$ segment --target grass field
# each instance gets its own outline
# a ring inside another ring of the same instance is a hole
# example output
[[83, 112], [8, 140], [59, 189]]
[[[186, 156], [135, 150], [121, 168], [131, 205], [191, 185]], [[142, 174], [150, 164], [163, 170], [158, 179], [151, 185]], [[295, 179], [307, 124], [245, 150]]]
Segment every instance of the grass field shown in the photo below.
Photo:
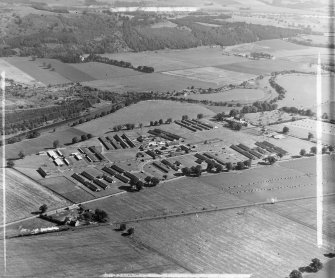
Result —
[[87, 74], [97, 80], [101, 80], [122, 77], [127, 77], [142, 74], [146, 74], [134, 70], [115, 66], [102, 63], [94, 62], [89, 62], [87, 63], [71, 64], [71, 66]]
[[98, 80], [82, 83], [85, 85], [104, 90], [111, 90], [116, 92], [135, 91], [165, 91], [182, 90], [187, 88], [193, 86], [197, 88], [213, 88], [218, 87], [216, 83], [209, 81], [194, 80], [181, 77], [182, 76], [175, 76], [159, 73], [152, 73], [150, 74], [140, 74], [131, 76], [131, 78], [125, 76], [123, 77], [114, 78], [103, 80]]
[[198, 68], [179, 70], [172, 71], [168, 71], [162, 72], [165, 74], [184, 78], [198, 81], [209, 82], [216, 84], [218, 86], [232, 84], [236, 85], [248, 80], [252, 79], [256, 77], [254, 74], [240, 73], [230, 71], [216, 67], [204, 67], [202, 68]]
[[232, 89], [234, 90], [225, 91], [217, 93], [207, 94], [199, 94], [189, 95], [186, 97], [187, 99], [206, 100], [218, 102], [233, 101], [235, 102], [248, 103], [260, 100], [262, 100], [266, 99], [266, 93], [263, 91], [259, 89]]
[[[6, 243], [7, 245], [7, 276], [22, 276], [23, 272], [26, 277], [98, 277], [106, 273], [183, 273], [188, 272], [183, 268], [161, 256], [155, 251], [145, 247], [130, 239], [122, 237], [121, 235], [113, 230], [113, 226], [92, 227], [66, 232], [27, 237], [8, 239]], [[1, 261], [3, 261], [3, 252], [1, 252]]]
[[[49, 209], [53, 209], [66, 206], [71, 203], [56, 195], [50, 191], [44, 188], [40, 185], [12, 169], [7, 169], [5, 179], [6, 177], [6, 186], [5, 190], [6, 198], [6, 223], [24, 218], [30, 216], [32, 216], [31, 212], [36, 212], [42, 204], [47, 204]], [[1, 185], [1, 198], [3, 193], [3, 185]], [[2, 209], [1, 211], [1, 219], [3, 219]], [[2, 180], [2, 174], [0, 174], [1, 178]]]
[[[53, 140], [59, 140], [60, 144], [64, 145], [72, 142], [72, 137], [79, 137], [86, 133], [74, 128], [67, 128], [67, 129], [54, 132], [50, 132], [42, 135], [34, 139], [27, 139], [17, 143], [6, 145], [6, 159], [18, 158], [18, 153], [22, 150], [26, 155], [36, 153], [45, 149], [53, 148]], [[0, 153], [2, 156], [2, 149]]]
[[313, 70], [306, 64], [278, 59], [273, 60], [263, 60], [247, 61], [236, 63], [221, 65], [217, 67], [241, 73], [256, 74], [260, 75], [261, 74], [269, 74], [272, 72], [288, 70], [311, 71]]
[[151, 120], [155, 121], [161, 119], [165, 120], [171, 117], [173, 119], [180, 119], [182, 115], [187, 115], [191, 118], [195, 118], [198, 113], [211, 116], [215, 114], [213, 112], [199, 105], [191, 104], [185, 104], [177, 102], [167, 101], [144, 101], [124, 108], [121, 110], [102, 118], [91, 121], [77, 126], [76, 128], [86, 133], [91, 133], [95, 135], [100, 135], [112, 130], [115, 125], [130, 123], [142, 123], [147, 126]]
[[105, 210], [110, 216], [112, 222], [117, 221], [119, 222], [133, 220], [144, 217], [149, 217], [162, 216], [175, 213], [185, 213], [195, 211], [202, 211], [208, 209], [220, 208], [238, 205], [247, 204], [248, 202], [240, 199], [220, 189], [206, 184], [201, 180], [193, 178], [182, 178], [177, 180], [162, 183], [155, 187], [146, 188], [140, 192], [128, 193], [97, 201], [92, 202], [84, 206], [92, 209], [101, 208]]
[[[203, 182], [221, 188], [230, 193], [246, 200], [257, 202], [268, 201], [272, 198], [276, 198], [279, 200], [304, 197], [311, 197], [316, 196], [316, 172], [306, 172], [307, 166], [303, 167], [306, 162], [309, 167], [316, 169], [314, 157], [285, 162], [276, 163], [276, 165], [252, 169], [246, 171], [234, 173], [226, 173], [210, 176], [206, 176], [199, 178]], [[324, 189], [324, 194], [334, 193], [334, 189], [332, 185], [333, 180], [331, 168], [334, 166], [333, 157], [324, 156], [325, 163], [323, 179]], [[295, 167], [291, 166], [293, 162]], [[246, 180], [246, 174], [249, 178]]]
[[331, 249], [331, 245], [328, 241], [320, 250], [316, 243], [316, 231], [287, 219], [269, 211], [258, 208], [250, 208], [248, 209], [238, 209], [180, 217], [134, 223], [135, 229], [135, 238], [167, 256], [171, 256], [183, 266], [197, 273], [239, 273], [252, 274], [254, 278], [267, 277], [286, 277], [292, 269], [296, 269], [309, 263], [312, 258], [317, 257], [324, 261], [323, 254]]
[[[271, 126], [270, 129], [280, 132], [282, 131], [284, 126], [287, 126], [289, 129], [289, 134], [290, 134], [299, 138], [305, 139], [307, 140], [309, 132], [313, 134], [314, 138], [316, 138], [317, 126], [317, 121], [309, 119], [302, 119], [304, 120], [299, 120], [297, 121], [274, 125]], [[322, 139], [321, 139], [324, 144], [329, 144], [331, 145], [335, 143], [335, 125], [333, 124], [328, 123], [324, 122], [320, 122], [322, 135]]]
[[[316, 99], [316, 75], [291, 74], [293, 75], [281, 75], [277, 77], [277, 83], [283, 87], [287, 91], [284, 99], [279, 101], [278, 102], [279, 107], [288, 106], [294, 106], [300, 109], [302, 108], [305, 109], [309, 108], [315, 111]], [[326, 102], [334, 100], [334, 96], [332, 90], [335, 81], [334, 77], [323, 75], [322, 78], [322, 102]]]
[[44, 86], [44, 84], [39, 82], [33, 77], [25, 72], [21, 70], [4, 59], [0, 59], [0, 64], [1, 72], [4, 71], [7, 79], [12, 79], [16, 81], [17, 82], [31, 85], [35, 85]]
[[72, 81], [64, 77], [59, 73], [55, 71], [52, 71], [49, 69], [44, 68], [42, 63], [41, 62], [33, 61], [28, 57], [9, 57], [4, 59], [12, 65], [18, 68], [22, 71], [27, 73], [37, 80], [42, 84], [49, 85], [62, 84], [69, 83]]

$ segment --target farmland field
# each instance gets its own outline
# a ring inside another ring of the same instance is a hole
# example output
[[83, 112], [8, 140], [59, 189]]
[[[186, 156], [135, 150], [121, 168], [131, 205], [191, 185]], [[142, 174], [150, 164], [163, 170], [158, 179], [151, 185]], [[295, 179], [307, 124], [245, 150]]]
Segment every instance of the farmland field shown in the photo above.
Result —
[[131, 78], [125, 76], [121, 77], [112, 78], [104, 80], [98, 80], [81, 83], [85, 85], [103, 90], [111, 90], [116, 92], [133, 91], [165, 91], [182, 90], [192, 86], [202, 88], [216, 87], [217, 85], [209, 80], [209, 81], [194, 80], [185, 78], [179, 76], [175, 76], [159, 73], [141, 74], [131, 76]]
[[[302, 108], [305, 109], [309, 108], [315, 111], [316, 109], [316, 75], [291, 74], [293, 75], [281, 75], [277, 77], [277, 83], [283, 87], [287, 91], [284, 99], [279, 101], [278, 102], [279, 107], [288, 106], [294, 106], [300, 109]], [[335, 80], [333, 76], [323, 75], [322, 78], [322, 102], [334, 101], [334, 96], [332, 90]]]
[[[160, 255], [156, 252], [139, 244], [132, 240], [121, 236], [120, 234], [113, 230], [112, 226], [91, 227], [59, 233], [48, 234], [37, 236], [7, 239], [7, 276], [21, 276], [23, 272], [27, 277], [99, 277], [105, 273], [167, 273], [171, 272], [176, 273], [183, 273], [187, 272], [184, 268], [179, 266]], [[1, 252], [1, 259], [3, 262], [3, 252]]]
[[250, 208], [246, 209], [238, 209], [180, 217], [132, 223], [135, 227], [135, 239], [145, 244], [167, 256], [171, 256], [183, 266], [197, 273], [250, 273], [256, 278], [271, 276], [275, 278], [286, 277], [291, 270], [307, 264], [312, 258], [317, 257], [323, 260], [323, 254], [331, 249], [331, 245], [328, 241], [320, 250], [316, 243], [316, 231], [303, 225], [296, 223], [269, 211], [259, 208]]
[[94, 198], [94, 195], [89, 194], [88, 192], [82, 189], [74, 183], [69, 179], [63, 176], [59, 176], [59, 177], [43, 179], [39, 180], [39, 183], [53, 191], [63, 196], [67, 199], [72, 201], [74, 203], [78, 203], [89, 200]]
[[245, 58], [230, 56], [226, 56], [222, 55], [222, 50], [219, 48], [199, 47], [197, 48], [179, 50], [164, 50], [152, 51], [137, 53], [126, 53], [106, 54], [102, 55], [108, 57], [111, 59], [123, 60], [131, 63], [136, 66], [140, 65], [153, 66], [156, 72], [157, 72], [202, 67], [213, 66], [232, 63], [236, 62], [245, 61]]
[[[13, 158], [17, 158], [20, 150], [24, 151], [25, 155], [36, 153], [44, 149], [53, 148], [53, 140], [59, 140], [60, 144], [65, 145], [63, 144], [71, 143], [73, 137], [77, 136], [78, 137], [86, 133], [76, 129], [72, 128], [67, 128], [67, 129], [49, 133], [44, 134], [37, 138], [28, 140], [28, 139], [12, 144], [6, 146], [6, 159]], [[1, 149], [0, 154], [3, 154]]]
[[143, 101], [125, 108], [112, 114], [108, 115], [103, 118], [98, 119], [76, 126], [76, 128], [86, 133], [91, 133], [95, 135], [100, 135], [112, 130], [115, 125], [130, 123], [142, 123], [146, 126], [150, 121], [162, 119], [165, 120], [171, 117], [173, 119], [180, 119], [182, 115], [187, 115], [191, 118], [195, 118], [198, 113], [211, 116], [215, 114], [213, 112], [199, 105], [191, 104], [185, 104], [177, 102], [167, 101]]
[[44, 84], [38, 81], [30, 75], [14, 66], [4, 59], [0, 59], [0, 64], [1, 74], [3, 70], [7, 79], [12, 79], [16, 81], [17, 82], [23, 83], [31, 85], [35, 85], [44, 86]]
[[87, 63], [71, 64], [71, 66], [89, 75], [95, 79], [97, 80], [101, 80], [115, 78], [127, 76], [132, 76], [142, 74], [146, 74], [134, 70], [120, 67], [102, 63], [94, 62], [89, 62]]
[[216, 84], [218, 86], [232, 84], [236, 85], [248, 80], [252, 79], [256, 77], [256, 75], [252, 74], [232, 72], [227, 70], [214, 67], [205, 67], [201, 68], [197, 68], [180, 70], [171, 71], [167, 71], [163, 72], [165, 74], [184, 78], [198, 81], [209, 82]]
[[[302, 120], [295, 121], [293, 122], [289, 122], [281, 124], [271, 126], [270, 129], [280, 132], [282, 131], [284, 126], [287, 126], [289, 129], [289, 134], [303, 139], [307, 139], [308, 138], [308, 134], [309, 132], [313, 134], [314, 138], [316, 138], [317, 125], [317, 121], [315, 120], [308, 119], [304, 119]], [[334, 144], [335, 142], [335, 125], [326, 122], [322, 122], [320, 121], [322, 136], [322, 142], [325, 144]]]
[[205, 100], [219, 102], [232, 101], [245, 103], [249, 103], [251, 102], [264, 100], [267, 98], [265, 92], [259, 89], [234, 89], [230, 90], [217, 93], [205, 94], [200, 94], [188, 95], [185, 99]]
[[147, 217], [164, 216], [168, 214], [183, 213], [218, 208], [247, 204], [248, 202], [225, 192], [221, 189], [206, 184], [199, 179], [189, 178], [183, 178], [170, 181], [164, 182], [155, 187], [146, 188], [140, 192], [128, 193], [101, 200], [95, 201], [84, 206], [92, 209], [99, 208], [103, 209], [110, 215], [111, 221], [118, 221], [118, 222], [134, 220], [138, 218]]
[[[56, 195], [42, 186], [33, 181], [19, 173], [11, 169], [7, 169], [5, 179], [6, 177], [6, 213], [7, 223], [30, 216], [32, 216], [31, 212], [36, 212], [42, 204], [48, 204], [49, 209], [53, 209], [66, 206], [71, 203]], [[3, 193], [3, 185], [1, 185], [1, 197]], [[2, 210], [1, 211], [1, 219], [3, 219]], [[2, 174], [0, 174], [1, 178], [2, 180]]]
[[14, 66], [18, 68], [22, 71], [27, 73], [37, 80], [42, 84], [47, 85], [52, 84], [50, 85], [60, 84], [71, 83], [71, 80], [68, 79], [63, 76], [59, 73], [55, 71], [51, 71], [50, 69], [46, 69], [41, 62], [33, 61], [28, 57], [9, 57], [3, 59], [7, 61], [7, 62]]
[[273, 60], [265, 60], [247, 61], [236, 63], [221, 65], [216, 67], [232, 71], [253, 74], [269, 74], [272, 72], [288, 70], [307, 71], [313, 71], [313, 69], [309, 67], [310, 66], [303, 63], [288, 61], [277, 59]]

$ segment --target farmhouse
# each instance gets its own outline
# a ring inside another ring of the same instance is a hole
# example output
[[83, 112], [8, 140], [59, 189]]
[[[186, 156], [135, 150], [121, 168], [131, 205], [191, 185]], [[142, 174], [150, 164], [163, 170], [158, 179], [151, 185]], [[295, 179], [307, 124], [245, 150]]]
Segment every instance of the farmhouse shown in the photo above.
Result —
[[55, 166], [60, 166], [64, 165], [63, 161], [59, 158], [56, 158], [54, 161], [54, 163], [57, 165]]

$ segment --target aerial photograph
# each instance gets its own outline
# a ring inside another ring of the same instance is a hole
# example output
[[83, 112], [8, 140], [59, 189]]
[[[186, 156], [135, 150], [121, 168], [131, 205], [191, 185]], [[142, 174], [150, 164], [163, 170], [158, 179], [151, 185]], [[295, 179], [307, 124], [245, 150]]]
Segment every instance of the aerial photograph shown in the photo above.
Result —
[[0, 92], [1, 96], [0, 185], [0, 277], [51, 278], [55, 277], [234, 278], [335, 278], [335, 1], [325, 0], [0, 0]]

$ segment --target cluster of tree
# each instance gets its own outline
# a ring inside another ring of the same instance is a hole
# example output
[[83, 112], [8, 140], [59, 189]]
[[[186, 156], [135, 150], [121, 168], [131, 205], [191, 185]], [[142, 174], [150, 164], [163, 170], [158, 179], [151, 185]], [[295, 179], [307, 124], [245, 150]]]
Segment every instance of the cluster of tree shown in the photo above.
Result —
[[2, 133], [9, 134], [16, 133], [22, 131], [31, 130], [39, 127], [45, 124], [49, 121], [57, 119], [68, 119], [73, 118], [79, 116], [81, 112], [85, 111], [87, 108], [91, 107], [91, 103], [84, 99], [80, 99], [82, 100], [77, 100], [66, 102], [60, 105], [46, 107], [33, 109], [17, 111], [13, 113], [6, 113], [6, 123], [5, 130], [0, 129]]
[[299, 270], [294, 270], [289, 274], [289, 278], [301, 278], [303, 277], [302, 272], [312, 272], [316, 273], [317, 272], [323, 268], [323, 264], [322, 263], [318, 258], [313, 258], [311, 262], [307, 267], [300, 267]]
[[295, 107], [282, 107], [279, 109], [287, 113], [298, 114], [304, 116], [308, 116], [310, 117], [315, 115], [315, 113], [313, 113], [311, 109], [305, 109], [307, 110], [301, 109], [299, 109]]
[[92, 222], [96, 222], [103, 223], [107, 222], [109, 217], [108, 216], [107, 212], [101, 209], [95, 209], [94, 213], [89, 210], [84, 211], [81, 215], [84, 220]]
[[92, 138], [93, 137], [92, 134], [86, 134], [88, 135], [82, 134], [84, 135], [81, 135], [80, 139], [77, 137], [73, 137], [72, 140], [72, 144], [78, 143], [80, 141], [85, 141]]
[[[334, 151], [334, 147], [332, 146], [328, 146], [330, 147], [323, 146], [321, 150], [322, 154], [328, 153], [326, 152], [328, 151], [332, 152]], [[316, 154], [317, 152], [317, 147], [314, 146], [310, 148], [310, 153], [312, 154]], [[305, 156], [307, 153], [305, 149], [301, 149], [300, 151], [300, 155], [303, 156]]]
[[251, 52], [249, 55], [250, 58], [255, 59], [272, 59], [273, 56], [271, 54], [262, 52]]
[[266, 101], [256, 101], [250, 106], [243, 106], [242, 110], [241, 108], [241, 113], [245, 114], [248, 113], [254, 113], [266, 111], [271, 111], [277, 109], [278, 105], [274, 103], [270, 103]]
[[235, 121], [228, 121], [228, 124], [231, 129], [234, 130], [238, 131], [241, 130], [243, 125], [242, 124], [242, 123]]
[[271, 87], [275, 89], [275, 90], [278, 94], [278, 99], [280, 100], [285, 98], [286, 90], [275, 81], [276, 75], [272, 76], [269, 80], [269, 84], [271, 85]]
[[147, 176], [145, 179], [145, 181], [147, 185], [147, 186], [152, 187], [157, 186], [159, 184], [160, 180], [156, 177]]
[[194, 176], [199, 177], [201, 174], [202, 173], [202, 169], [201, 165], [196, 165], [198, 166], [192, 166], [191, 168], [187, 167], [182, 168], [182, 173], [186, 176]]

